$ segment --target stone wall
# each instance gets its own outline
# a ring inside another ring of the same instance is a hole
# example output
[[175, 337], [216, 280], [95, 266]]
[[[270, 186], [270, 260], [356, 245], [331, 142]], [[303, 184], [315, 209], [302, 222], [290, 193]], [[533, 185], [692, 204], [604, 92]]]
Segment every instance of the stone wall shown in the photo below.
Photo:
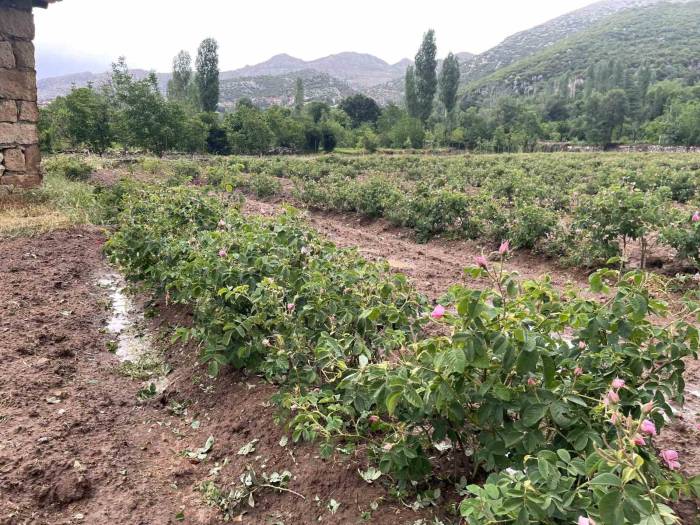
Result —
[[27, 187], [38, 185], [41, 181], [40, 160], [37, 126], [38, 117], [34, 47], [32, 41], [34, 37], [34, 23], [31, 0], [0, 0], [0, 185], [13, 185]]

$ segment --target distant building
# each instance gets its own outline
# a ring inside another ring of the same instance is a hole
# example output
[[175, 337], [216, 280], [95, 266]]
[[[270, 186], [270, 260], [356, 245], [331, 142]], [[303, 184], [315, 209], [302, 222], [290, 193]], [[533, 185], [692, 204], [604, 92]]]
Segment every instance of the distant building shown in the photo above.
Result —
[[48, 4], [60, 0], [0, 0], [0, 185], [12, 185], [26, 187], [38, 186], [41, 182], [40, 159], [37, 127], [38, 115], [34, 48], [33, 42], [35, 29], [32, 11], [34, 7], [46, 8]]

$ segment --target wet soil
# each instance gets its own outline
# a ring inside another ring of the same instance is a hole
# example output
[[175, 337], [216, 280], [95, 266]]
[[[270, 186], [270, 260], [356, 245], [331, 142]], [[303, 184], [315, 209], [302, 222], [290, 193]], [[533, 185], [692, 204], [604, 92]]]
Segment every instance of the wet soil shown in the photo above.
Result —
[[[372, 524], [411, 523], [421, 516], [389, 498], [383, 486], [365, 484], [356, 471], [367, 464], [362, 450], [322, 460], [315, 445], [280, 444], [287, 433], [274, 420], [275, 411], [269, 399], [278, 389], [255, 378], [225, 370], [217, 381], [209, 378], [197, 361], [197, 347], [170, 344], [173, 327], [189, 323], [188, 313], [156, 302], [151, 305], [150, 331], [172, 368], [164, 392], [145, 402], [137, 398], [143, 382], [119, 374], [119, 357], [107, 349], [113, 336], [107, 328], [113, 316], [109, 288], [99, 284], [109, 270], [100, 252], [104, 237], [98, 230], [82, 228], [3, 242], [0, 248], [0, 417], [0, 524], [209, 524], [222, 523], [222, 513], [205, 503], [198, 488], [207, 479], [228, 491], [249, 467], [258, 474], [287, 471], [293, 474], [288, 488], [299, 494], [264, 491], [255, 494], [255, 508], [245, 503], [232, 512], [233, 522], [260, 524], [356, 523], [374, 501], [378, 505], [371, 518]], [[189, 460], [182, 452], [201, 448], [211, 435], [215, 444], [202, 461]], [[251, 454], [238, 455], [239, 449], [254, 440], [258, 440]], [[333, 514], [329, 508], [332, 499], [340, 505]]]

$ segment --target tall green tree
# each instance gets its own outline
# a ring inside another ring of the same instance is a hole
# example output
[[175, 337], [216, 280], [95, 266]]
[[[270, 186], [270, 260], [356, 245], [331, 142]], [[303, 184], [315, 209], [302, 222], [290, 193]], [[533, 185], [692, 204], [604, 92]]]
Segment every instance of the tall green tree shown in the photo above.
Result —
[[301, 78], [297, 78], [295, 88], [294, 104], [295, 114], [300, 115], [304, 109], [305, 97], [303, 80]]
[[213, 112], [217, 109], [219, 98], [219, 70], [218, 47], [217, 41], [211, 38], [207, 38], [201, 42], [198, 51], [196, 62], [197, 75], [196, 80], [199, 92], [199, 99], [202, 111]]
[[75, 88], [65, 98], [65, 130], [68, 137], [74, 146], [80, 147], [84, 146], [101, 155], [111, 144], [114, 138], [108, 100], [104, 95], [94, 90], [91, 86], [81, 88]]
[[110, 83], [110, 100], [113, 105], [119, 141], [126, 146], [145, 149], [159, 155], [170, 149], [176, 149], [182, 145], [184, 129], [183, 122], [187, 119], [181, 104], [166, 101], [159, 89], [157, 79], [153, 72], [142, 80], [135, 80], [130, 74], [122, 58], [118, 63], [113, 64], [113, 71]]
[[435, 35], [434, 30], [431, 29], [424, 35], [422, 43], [418, 52], [415, 58], [415, 76], [416, 92], [418, 104], [418, 117], [425, 123], [429, 118], [433, 108], [433, 104], [437, 88], [437, 77], [436, 68], [437, 68]]
[[342, 100], [339, 107], [350, 117], [353, 127], [358, 127], [364, 123], [375, 123], [380, 115], [381, 111], [375, 100], [362, 94], [356, 94]]
[[409, 66], [406, 70], [405, 77], [405, 102], [406, 110], [410, 117], [417, 118], [419, 114], [419, 106], [416, 88], [415, 69], [413, 66]]
[[192, 80], [192, 63], [190, 54], [182, 49], [173, 59], [173, 67], [172, 76], [168, 83], [167, 90], [168, 99], [177, 102], [184, 102], [188, 100], [189, 91], [189, 87]]
[[460, 75], [459, 62], [456, 56], [451, 51], [443, 62], [439, 78], [439, 98], [445, 107], [446, 115], [451, 114], [456, 104]]
[[235, 153], [246, 154], [262, 154], [267, 153], [273, 143], [275, 137], [261, 111], [246, 104], [243, 104], [238, 106], [235, 112], [227, 114], [224, 120], [224, 124], [227, 131], [229, 141]]

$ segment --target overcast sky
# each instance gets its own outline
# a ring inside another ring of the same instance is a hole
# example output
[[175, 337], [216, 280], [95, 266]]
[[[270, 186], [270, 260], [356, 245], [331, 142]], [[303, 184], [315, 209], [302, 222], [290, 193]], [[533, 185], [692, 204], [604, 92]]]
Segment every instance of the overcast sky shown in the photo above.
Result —
[[345, 51], [370, 53], [392, 63], [406, 57], [413, 57], [425, 30], [432, 27], [436, 32], [439, 56], [451, 51], [480, 53], [497, 44], [506, 37], [593, 2], [588, 0], [434, 0], [417, 2], [413, 0], [354, 0], [343, 2], [327, 0], [64, 0], [46, 10], [36, 9], [38, 69], [39, 77], [89, 70], [101, 72], [118, 56], [125, 55], [130, 67], [170, 71], [173, 56], [181, 49], [186, 49], [194, 56], [199, 42], [206, 37], [215, 37], [220, 45], [220, 66], [223, 71], [263, 61], [278, 53], [286, 53], [307, 60]]

